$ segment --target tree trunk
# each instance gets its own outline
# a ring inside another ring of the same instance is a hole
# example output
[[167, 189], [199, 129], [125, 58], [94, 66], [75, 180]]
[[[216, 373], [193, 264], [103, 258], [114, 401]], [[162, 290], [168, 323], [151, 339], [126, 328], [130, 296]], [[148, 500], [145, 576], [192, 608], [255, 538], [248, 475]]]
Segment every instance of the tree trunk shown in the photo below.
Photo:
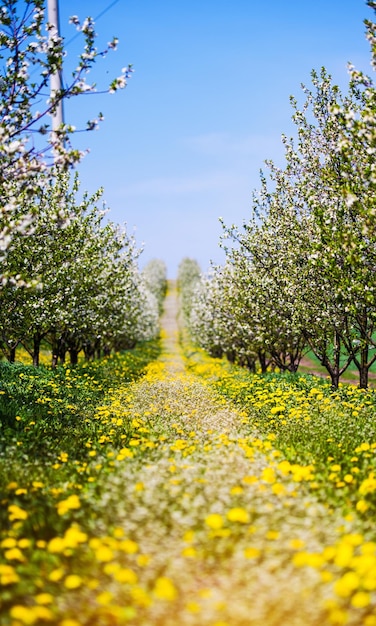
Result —
[[360, 356], [360, 360], [359, 375], [359, 387], [362, 389], [367, 389], [368, 385], [368, 380], [369, 366], [368, 359], [369, 347], [367, 343], [365, 346], [361, 348]]
[[70, 348], [69, 350], [70, 360], [70, 364], [73, 365], [77, 365], [78, 361], [78, 350], [74, 349], [75, 348]]
[[246, 357], [247, 367], [248, 368], [250, 372], [255, 373], [256, 371], [256, 361], [254, 356], [253, 355], [251, 356], [247, 355]]
[[7, 358], [10, 363], [14, 363], [15, 362], [16, 352], [16, 346], [11, 346], [13, 347], [10, 347], [8, 356]]
[[266, 356], [265, 352], [261, 351], [258, 351], [258, 357], [260, 364], [262, 373], [266, 373], [268, 365]]
[[40, 353], [41, 337], [39, 333], [35, 333], [33, 339], [33, 355], [32, 353], [33, 365], [35, 367], [39, 367], [40, 361]]

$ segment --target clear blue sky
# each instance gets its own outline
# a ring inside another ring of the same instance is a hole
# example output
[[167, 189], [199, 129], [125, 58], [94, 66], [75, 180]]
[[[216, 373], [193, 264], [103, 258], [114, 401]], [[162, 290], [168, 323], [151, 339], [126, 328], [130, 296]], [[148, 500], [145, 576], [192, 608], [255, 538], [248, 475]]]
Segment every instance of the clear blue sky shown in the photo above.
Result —
[[[293, 133], [289, 95], [300, 96], [300, 83], [309, 83], [311, 70], [325, 66], [339, 85], [346, 86], [348, 60], [370, 73], [370, 57], [363, 19], [373, 17], [364, 0], [316, 0], [312, 2], [297, 0], [121, 0], [60, 0], [61, 31], [67, 42], [77, 33], [67, 18], [74, 14], [96, 17], [106, 11], [96, 22], [99, 48], [115, 35], [120, 39], [118, 50], [99, 62], [93, 75], [99, 86], [120, 73], [121, 68], [131, 62], [136, 70], [126, 89], [113, 95], [84, 97], [72, 100], [66, 107], [66, 121], [78, 126], [101, 111], [105, 117], [99, 131], [80, 135], [76, 144], [91, 149], [79, 168], [83, 188], [92, 191], [103, 185], [111, 221], [124, 223], [144, 250], [140, 260], [141, 267], [152, 258], [164, 259], [170, 277], [175, 278], [179, 262], [186, 256], [196, 259], [205, 272], [212, 261], [221, 263], [224, 257], [218, 245], [221, 232], [218, 217], [222, 216], [227, 224], [240, 224], [249, 217], [252, 190], [259, 186], [259, 171], [267, 158], [282, 162], [281, 133]], [[74, 60], [80, 42], [78, 38], [67, 45], [67, 69]]]

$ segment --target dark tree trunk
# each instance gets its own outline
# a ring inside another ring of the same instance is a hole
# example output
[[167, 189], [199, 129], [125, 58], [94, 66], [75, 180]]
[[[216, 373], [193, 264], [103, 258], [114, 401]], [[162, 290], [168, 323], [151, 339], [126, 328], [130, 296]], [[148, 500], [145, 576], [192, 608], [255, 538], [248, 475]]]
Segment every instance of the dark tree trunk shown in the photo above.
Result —
[[266, 373], [268, 365], [266, 355], [262, 350], [258, 351], [258, 357], [260, 364], [262, 373]]
[[40, 361], [40, 352], [41, 340], [41, 336], [39, 333], [35, 333], [33, 339], [33, 352], [32, 356], [33, 362], [33, 366], [38, 367], [39, 367]]
[[10, 347], [8, 356], [7, 358], [10, 363], [14, 363], [15, 362], [16, 352], [16, 346], [11, 346], [13, 347]]
[[78, 361], [78, 355], [79, 353], [77, 349], [71, 348], [69, 350], [70, 360], [70, 364], [73, 365], [77, 365]]

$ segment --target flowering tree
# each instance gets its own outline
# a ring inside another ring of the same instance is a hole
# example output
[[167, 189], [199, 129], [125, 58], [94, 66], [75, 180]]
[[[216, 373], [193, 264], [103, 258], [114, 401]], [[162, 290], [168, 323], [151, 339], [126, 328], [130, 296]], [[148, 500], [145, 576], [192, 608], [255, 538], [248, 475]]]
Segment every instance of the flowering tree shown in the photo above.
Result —
[[[374, 285], [376, 266], [376, 210], [375, 199], [376, 167], [375, 163], [376, 139], [376, 91], [371, 78], [351, 67], [348, 93], [343, 96], [324, 68], [320, 73], [312, 72], [312, 88], [303, 87], [305, 99], [301, 108], [292, 97], [293, 117], [296, 127], [296, 140], [283, 137], [285, 148], [285, 166], [281, 169], [268, 160], [268, 177], [262, 175], [260, 192], [254, 195], [252, 218], [241, 227], [225, 227], [225, 237], [235, 245], [226, 247], [227, 261], [233, 268], [222, 272], [220, 281], [214, 280], [216, 296], [205, 296], [205, 303], [216, 303], [216, 310], [224, 320], [216, 328], [227, 329], [229, 334], [213, 333], [221, 347], [232, 345], [238, 360], [244, 344], [257, 353], [257, 343], [262, 355], [269, 355], [279, 367], [295, 371], [306, 343], [327, 369], [334, 388], [351, 361], [358, 367], [360, 387], [367, 387], [369, 369], [376, 360], [375, 326], [376, 322], [376, 291]], [[376, 66], [376, 25], [366, 20], [368, 36], [372, 49], [372, 62]], [[210, 340], [209, 335], [204, 333], [203, 314], [198, 308], [191, 318], [200, 329], [201, 341]], [[375, 10], [376, 2], [368, 2], [369, 6]], [[231, 276], [230, 282], [222, 279], [226, 274]], [[206, 283], [208, 290], [214, 286], [211, 281]]]
[[[116, 48], [117, 40], [113, 39], [105, 50], [99, 52], [95, 46], [96, 35], [92, 19], [88, 18], [81, 23], [75, 15], [71, 20], [83, 36], [83, 50], [68, 84], [48, 95], [50, 77], [63, 69], [64, 41], [53, 30], [52, 24], [46, 24], [44, 0], [3, 0], [0, 10], [0, 58], [2, 62], [0, 78], [0, 260], [4, 257], [15, 233], [31, 232], [34, 220], [36, 205], [32, 200], [29, 205], [27, 201], [38, 194], [46, 183], [45, 174], [50, 164], [54, 163], [64, 169], [78, 163], [83, 153], [73, 148], [70, 139], [74, 128], [64, 124], [51, 133], [49, 117], [62, 100], [95, 91], [95, 85], [88, 82], [87, 77], [97, 58]], [[118, 78], [111, 81], [107, 91], [113, 92], [125, 86], [132, 69], [126, 66]], [[98, 120], [88, 120], [87, 130], [95, 127]], [[18, 204], [22, 197], [22, 212]]]
[[167, 290], [167, 270], [166, 265], [161, 259], [152, 259], [144, 268], [142, 272], [142, 278], [147, 289], [154, 295], [157, 300], [159, 311], [162, 312], [163, 304]]
[[77, 175], [71, 185], [70, 173], [57, 171], [52, 185], [45, 185], [44, 194], [38, 200], [32, 234], [15, 234], [4, 263], [8, 272], [14, 276], [17, 271], [28, 277], [28, 284], [23, 286], [8, 280], [0, 292], [0, 340], [2, 349], [9, 360], [14, 360], [16, 346], [21, 343], [32, 356], [34, 365], [38, 365], [42, 341], [50, 343], [53, 366], [69, 352], [71, 363], [76, 363], [79, 351], [83, 350], [89, 359], [103, 352], [109, 353], [113, 347], [131, 347], [139, 340], [149, 339], [158, 333], [158, 302], [143, 286], [137, 264], [139, 254], [133, 238], [128, 236], [125, 229], [109, 222], [103, 225], [104, 211], [96, 206], [101, 196], [101, 190], [91, 196], [85, 193], [81, 201], [77, 202], [79, 184]]

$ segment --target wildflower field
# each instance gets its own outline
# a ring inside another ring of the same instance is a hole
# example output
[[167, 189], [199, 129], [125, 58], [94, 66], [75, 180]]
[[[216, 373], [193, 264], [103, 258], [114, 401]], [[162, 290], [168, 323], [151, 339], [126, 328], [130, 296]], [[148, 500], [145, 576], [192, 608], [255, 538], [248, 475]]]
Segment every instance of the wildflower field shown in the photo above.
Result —
[[1, 364], [0, 401], [2, 424], [0, 467], [1, 510], [0, 625], [50, 624], [60, 626], [122, 625], [139, 626], [185, 626], [376, 625], [376, 461], [375, 392], [342, 385], [333, 393], [328, 382], [310, 376], [269, 374], [253, 375], [224, 361], [211, 358], [187, 343], [180, 348], [172, 318], [174, 294], [169, 294], [165, 305], [169, 319], [161, 338], [162, 352], [156, 342], [82, 366], [35, 370], [29, 366]]

